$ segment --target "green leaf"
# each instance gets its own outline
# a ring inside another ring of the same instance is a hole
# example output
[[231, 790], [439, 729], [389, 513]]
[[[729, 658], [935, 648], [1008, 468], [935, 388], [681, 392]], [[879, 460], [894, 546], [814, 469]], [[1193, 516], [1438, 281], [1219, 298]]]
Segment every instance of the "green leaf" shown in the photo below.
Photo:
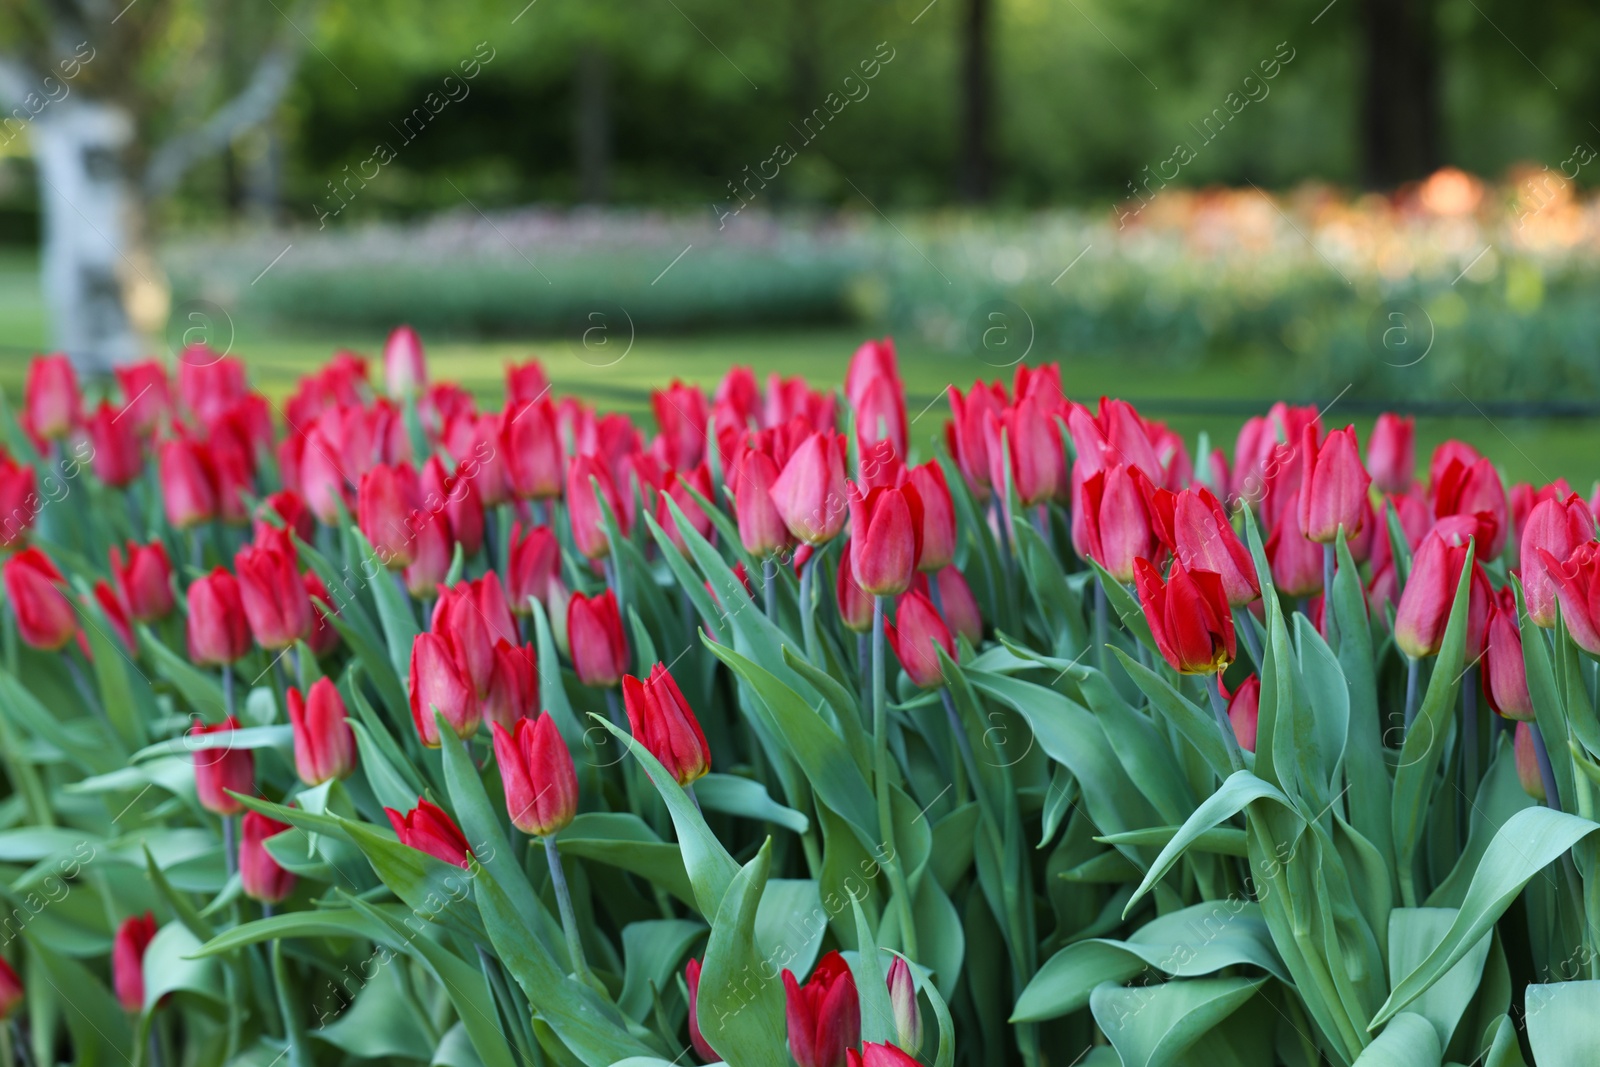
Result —
[[186, 659], [176, 654], [155, 636], [147, 625], [139, 625], [136, 629], [140, 644], [149, 657], [156, 672], [173, 684], [193, 709], [205, 722], [213, 724], [222, 722], [226, 716], [226, 702], [220, 683], [214, 678], [192, 666]]
[[784, 992], [778, 977], [763, 969], [764, 962], [755, 940], [756, 915], [770, 869], [771, 844], [769, 839], [731, 881], [715, 916], [702, 967], [697, 1008], [699, 1028], [704, 1038], [728, 1063], [781, 1064], [787, 1059]]
[[661, 887], [690, 907], [696, 907], [695, 891], [684, 866], [683, 855], [678, 845], [661, 841], [638, 817], [629, 813], [592, 812], [579, 814], [559, 838], [559, 853], [601, 862], [635, 874]]
[[706, 775], [695, 783], [696, 795], [704, 808], [755, 820], [769, 821], [799, 834], [807, 833], [810, 821], [805, 815], [772, 800], [765, 786], [755, 780], [734, 775], [712, 773]]
[[370, 572], [369, 585], [374, 597], [390, 661], [397, 678], [408, 678], [412, 646], [419, 631], [415, 610], [408, 595], [397, 586], [394, 579], [397, 572], [390, 572], [379, 562], [371, 545], [357, 528], [351, 527], [350, 533]]
[[618, 1008], [629, 1017], [642, 1022], [652, 1008], [654, 992], [666, 989], [692, 944], [706, 933], [707, 927], [701, 922], [676, 919], [662, 919], [629, 923], [621, 933], [625, 970], [623, 989], [618, 999]]
[[410, 1060], [427, 1061], [433, 1056], [434, 1041], [400, 977], [398, 967], [379, 967], [377, 973], [359, 991], [350, 1007], [332, 1021], [312, 1028], [310, 1032], [319, 1039], [357, 1058], [399, 1057]]
[[1542, 807], [1533, 807], [1514, 813], [1505, 823], [1486, 850], [1457, 915], [1443, 939], [1421, 964], [1397, 985], [1368, 1028], [1373, 1031], [1419, 997], [1476, 946], [1531, 878], [1578, 842], [1600, 827], [1595, 822]]
[[1600, 1061], [1600, 1027], [1595, 1024], [1600, 1015], [1600, 980], [1528, 985], [1525, 996], [1526, 1028], [1534, 1060], [1538, 1067], [1590, 1067]]
[[[1245, 831], [1235, 827], [1219, 827], [1202, 832], [1193, 839], [1189, 846], [1190, 850], [1247, 858], [1248, 850]], [[1109, 844], [1148, 847], [1161, 847], [1167, 845], [1181, 830], [1182, 826], [1161, 826], [1111, 835], [1097, 836], [1094, 840]]]
[[808, 973], [817, 957], [827, 925], [818, 882], [810, 879], [774, 879], [768, 880], [757, 910], [754, 937], [762, 959], [769, 961], [769, 969], [786, 967], [798, 974]]
[[1387, 867], [1393, 868], [1391, 785], [1382, 738], [1383, 725], [1374, 672], [1375, 655], [1362, 580], [1347, 545], [1340, 539], [1332, 605], [1339, 632], [1338, 659], [1347, 690], [1349, 713], [1345, 750], [1345, 774], [1349, 787], [1346, 797], [1352, 827], [1376, 849]]
[[1442, 1061], [1443, 1051], [1434, 1027], [1422, 1016], [1406, 1012], [1395, 1017], [1374, 1042], [1367, 1047], [1356, 1060], [1354, 1067], [1439, 1067]]
[[[1447, 1048], [1456, 1029], [1478, 989], [1491, 942], [1491, 934], [1485, 933], [1466, 955], [1410, 1005], [1410, 1012], [1426, 1019], [1435, 1029], [1440, 1049]], [[1444, 938], [1457, 916], [1456, 908], [1396, 908], [1389, 915], [1389, 968], [1391, 985], [1418, 968]]]
[[1484, 1067], [1528, 1067], [1522, 1056], [1515, 1025], [1508, 1015], [1501, 1015], [1485, 1035], [1488, 1045], [1483, 1055]]
[[194, 933], [180, 923], [169, 923], [159, 929], [147, 947], [145, 955], [145, 1010], [150, 1012], [167, 993], [183, 990], [221, 1001], [223, 986], [220, 968], [216, 962], [199, 955], [202, 945]]
[[[1156, 709], [1174, 726], [1220, 778], [1226, 778], [1233, 769], [1214, 714], [1202, 709], [1175, 689], [1163, 678], [1120, 649], [1113, 649], [1123, 667]], [[1205, 684], [1214, 685], [1214, 679], [1205, 679]]]
[[[193, 957], [200, 958], [228, 954], [248, 945], [281, 938], [387, 940], [386, 927], [350, 909], [327, 908], [315, 910], [286, 912], [232, 927], [211, 938], [190, 953]], [[388, 910], [403, 916], [410, 914], [410, 909], [388, 906]]]
[[859, 999], [863, 1041], [892, 1042], [896, 1033], [892, 1007], [887, 991], [885, 971], [881, 957], [882, 951], [861, 907], [859, 900], [852, 895], [850, 899], [857, 937], [857, 949], [852, 967]]
[[1095, 989], [1089, 1002], [1095, 1020], [1122, 1059], [1123, 1067], [1161, 1067], [1178, 1063], [1185, 1050], [1248, 1001], [1266, 980], [1237, 978], [1210, 978], [1174, 981], [1158, 985], [1124, 988], [1108, 981]]

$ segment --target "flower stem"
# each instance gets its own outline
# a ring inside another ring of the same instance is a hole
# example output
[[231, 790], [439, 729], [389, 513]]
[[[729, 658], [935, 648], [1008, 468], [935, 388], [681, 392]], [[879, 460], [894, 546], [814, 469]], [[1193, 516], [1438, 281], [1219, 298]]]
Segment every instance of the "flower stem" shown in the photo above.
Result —
[[817, 653], [817, 639], [813, 614], [812, 596], [813, 576], [817, 561], [816, 551], [812, 555], [800, 569], [799, 607], [806, 655], [813, 663], [820, 662]]
[[900, 910], [902, 941], [907, 956], [915, 960], [918, 954], [911, 907], [910, 893], [897, 852], [893, 825], [889, 771], [885, 645], [885, 597], [875, 596], [874, 603], [872, 640], [873, 672], [874, 775], [880, 830], [887, 859], [879, 861], [887, 870]]
[[1263, 651], [1254, 626], [1254, 621], [1247, 608], [1238, 606], [1234, 611], [1236, 633], [1241, 634], [1258, 676], [1263, 668]]
[[569, 953], [574, 971], [580, 980], [588, 984], [593, 984], [583, 951], [580, 935], [561, 859], [556, 844], [556, 834], [552, 833], [544, 838], [544, 846], [549, 868], [553, 890], [555, 895]]
[[1323, 547], [1323, 582], [1324, 614], [1325, 622], [1330, 612], [1336, 566], [1336, 551], [1334, 543], [1325, 543]]
[[222, 820], [222, 833], [226, 875], [231, 878], [237, 870], [236, 824], [237, 815], [223, 815]]
[[1529, 723], [1536, 759], [1545, 793], [1547, 806], [1557, 811], [1561, 810], [1561, 800], [1547, 746], [1537, 723]]
[[232, 664], [223, 664], [222, 669], [222, 685], [226, 716], [232, 718], [235, 713], [234, 673]]
[[1219, 671], [1214, 679], [1208, 679], [1207, 687], [1213, 712], [1228, 753], [1230, 765], [1235, 772], [1245, 768], [1241, 749], [1228, 714], [1227, 707], [1220, 690], [1223, 672]]
[[775, 559], [769, 557], [763, 561], [763, 586], [765, 614], [769, 620], [776, 621], [777, 607], [776, 585], [777, 581], [777, 567]]
[[1406, 692], [1404, 712], [1404, 726], [1408, 735], [1418, 710], [1417, 703], [1419, 680], [1420, 660], [1416, 658], [1409, 658], [1408, 663]]

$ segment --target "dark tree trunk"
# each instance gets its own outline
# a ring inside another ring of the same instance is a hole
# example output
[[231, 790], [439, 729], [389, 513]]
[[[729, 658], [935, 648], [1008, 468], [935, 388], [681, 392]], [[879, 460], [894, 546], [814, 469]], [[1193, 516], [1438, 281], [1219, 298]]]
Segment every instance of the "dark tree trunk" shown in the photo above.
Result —
[[993, 0], [968, 0], [963, 38], [962, 101], [962, 129], [959, 183], [961, 195], [970, 202], [986, 202], [992, 194], [994, 171], [991, 145], [993, 100], [990, 39], [993, 19]]
[[580, 199], [590, 203], [603, 203], [609, 195], [611, 163], [611, 139], [608, 84], [608, 65], [604, 51], [592, 44], [587, 44], [578, 51], [575, 73], [576, 102], [575, 125], [575, 144]]
[[1363, 181], [1370, 188], [1385, 188], [1426, 175], [1440, 164], [1438, 83], [1433, 0], [1363, 0], [1362, 29], [1364, 44], [1364, 88], [1361, 119]]

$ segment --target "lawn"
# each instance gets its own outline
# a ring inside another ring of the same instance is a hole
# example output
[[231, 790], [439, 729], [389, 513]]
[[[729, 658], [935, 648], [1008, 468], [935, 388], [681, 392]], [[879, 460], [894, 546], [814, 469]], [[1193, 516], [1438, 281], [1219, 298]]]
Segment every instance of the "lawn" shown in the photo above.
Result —
[[[498, 400], [505, 363], [539, 357], [558, 391], [584, 395], [600, 407], [647, 415], [649, 390], [677, 378], [711, 387], [729, 365], [747, 364], [763, 377], [771, 371], [831, 383], [840, 381], [855, 345], [871, 332], [869, 327], [677, 334], [631, 334], [627, 322], [595, 323], [586, 340], [582, 335], [505, 340], [425, 337], [434, 374], [461, 383], [489, 404]], [[1027, 362], [1059, 361], [1069, 396], [1088, 402], [1105, 393], [1129, 398], [1151, 416], [1165, 419], [1192, 443], [1202, 431], [1227, 448], [1247, 414], [1268, 407], [1295, 369], [1264, 356], [1134, 367], [1110, 359], [1034, 348]], [[1428, 448], [1452, 435], [1469, 439], [1494, 458], [1511, 479], [1545, 482], [1564, 476], [1581, 492], [1589, 492], [1598, 472], [1593, 458], [1600, 452], [1600, 426], [1590, 419], [1530, 419], [1471, 414], [1419, 417], [1420, 446]], [[241, 318], [221, 325], [216, 339], [245, 361], [254, 382], [271, 397], [287, 394], [300, 376], [340, 347], [371, 355], [381, 350], [382, 336], [355, 332], [288, 332], [259, 321]], [[0, 255], [0, 388], [15, 397], [29, 357], [47, 347], [47, 330], [32, 256], [13, 253]], [[946, 407], [941, 397], [945, 385], [967, 386], [976, 378], [1009, 378], [1011, 369], [971, 354], [955, 353], [913, 341], [900, 344], [900, 360], [914, 418], [913, 438], [924, 440], [940, 431]], [[1336, 395], [1293, 398], [1325, 407], [1329, 423], [1353, 422], [1364, 434], [1373, 416], [1372, 404]]]

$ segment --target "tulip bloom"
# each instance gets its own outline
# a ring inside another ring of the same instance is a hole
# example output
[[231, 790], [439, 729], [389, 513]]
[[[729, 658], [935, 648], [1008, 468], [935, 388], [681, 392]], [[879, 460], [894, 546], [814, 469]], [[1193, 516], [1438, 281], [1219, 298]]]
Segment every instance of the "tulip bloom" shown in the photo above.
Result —
[[[1005, 413], [1004, 417], [991, 425], [990, 436], [991, 480], [997, 489], [1004, 487], [1007, 464], [1013, 485], [1023, 507], [1031, 507], [1049, 500], [1066, 484], [1067, 464], [1056, 419], [1033, 398], [1027, 398]], [[1005, 435], [1004, 450], [999, 447], [1002, 429]]]
[[426, 799], [419, 798], [417, 806], [403, 815], [390, 807], [384, 809], [395, 832], [401, 843], [425, 853], [443, 862], [466, 869], [473, 851], [464, 834], [446, 812]]
[[921, 1047], [923, 1032], [923, 1024], [912, 973], [904, 957], [896, 956], [890, 966], [886, 979], [895, 1027], [897, 1045], [914, 1050]]
[[671, 468], [681, 470], [693, 468], [704, 460], [709, 410], [705, 396], [699, 389], [674, 379], [667, 389], [652, 391], [651, 404], [660, 431], [656, 439], [659, 457]]
[[988, 386], [975, 381], [972, 387], [965, 395], [952, 385], [946, 389], [953, 416], [945, 428], [945, 439], [947, 448], [964, 477], [973, 496], [980, 502], [987, 501], [991, 494], [991, 462], [987, 429], [991, 418], [999, 419], [1006, 400], [1004, 389], [1000, 385]]
[[954, 505], [942, 467], [934, 460], [909, 469], [906, 475], [910, 487], [914, 489], [921, 504], [918, 569], [930, 573], [941, 571], [953, 563], [957, 544], [957, 525]]
[[847, 1052], [847, 1067], [920, 1067], [917, 1060], [892, 1044], [867, 1042], [863, 1044], [860, 1054], [852, 1049]]
[[444, 509], [415, 514], [414, 559], [403, 571], [403, 580], [408, 593], [418, 599], [428, 597], [447, 577], [453, 562], [455, 541], [451, 521]]
[[1302, 533], [1312, 542], [1326, 544], [1336, 541], [1342, 528], [1347, 539], [1353, 540], [1361, 531], [1370, 509], [1367, 495], [1372, 479], [1361, 462], [1353, 428], [1331, 431], [1318, 449], [1315, 429], [1307, 426], [1302, 439], [1305, 465], [1301, 481], [1299, 524]]
[[1240, 746], [1244, 751], [1254, 752], [1258, 727], [1260, 688], [1259, 678], [1253, 673], [1230, 694], [1219, 677], [1218, 683], [1220, 691], [1227, 702], [1227, 715]]
[[356, 741], [352, 730], [346, 719], [346, 709], [339, 691], [329, 678], [323, 677], [311, 686], [307, 697], [303, 697], [297, 687], [287, 689], [287, 710], [293, 733], [296, 769], [302, 781], [310, 787], [332, 779], [347, 777], [354, 769], [357, 758]]
[[316, 519], [300, 495], [292, 490], [284, 490], [270, 495], [263, 500], [257, 513], [252, 536], [258, 540], [263, 529], [273, 528], [275, 524], [268, 520], [268, 515], [277, 517], [276, 525], [287, 529], [302, 541], [311, 542], [315, 534]]
[[1475, 536], [1481, 559], [1490, 560], [1499, 557], [1510, 531], [1507, 495], [1498, 473], [1488, 459], [1480, 458], [1468, 464], [1458, 459], [1451, 460], [1440, 473], [1434, 485], [1435, 517], [1441, 519], [1451, 516], [1475, 516], [1479, 530]]
[[291, 829], [290, 825], [273, 819], [255, 810], [249, 810], [242, 816], [238, 861], [238, 871], [243, 891], [248, 897], [265, 904], [275, 904], [287, 898], [293, 891], [297, 876], [279, 865], [265, 847], [265, 841], [275, 835]]
[[1137, 471], [1119, 464], [1092, 473], [1081, 479], [1074, 477], [1075, 489], [1071, 518], [1071, 531], [1074, 548], [1080, 556], [1098, 563], [1120, 583], [1133, 580], [1135, 559], [1152, 559], [1156, 555], [1157, 541], [1146, 499], [1136, 479]]
[[836, 537], [843, 528], [847, 507], [843, 441], [838, 434], [824, 429], [813, 434], [797, 447], [786, 463], [770, 491], [772, 502], [795, 538], [813, 546], [824, 544]]
[[538, 401], [550, 390], [550, 384], [541, 363], [536, 359], [531, 359], [521, 364], [506, 363], [506, 394], [509, 400], [517, 403]]
[[482, 713], [485, 721], [510, 729], [538, 704], [538, 674], [532, 650], [527, 646], [513, 645], [503, 637], [496, 644], [488, 692], [482, 702]]
[[451, 539], [461, 545], [464, 557], [470, 558], [478, 554], [483, 544], [485, 524], [484, 506], [475, 482], [462, 474], [459, 468], [453, 473], [447, 473], [439, 456], [431, 456], [424, 465], [420, 478], [421, 504], [425, 521], [441, 510], [449, 519], [448, 531]]
[[1324, 583], [1323, 552], [1320, 546], [1306, 538], [1292, 511], [1285, 510], [1280, 514], [1275, 528], [1264, 548], [1275, 586], [1280, 593], [1293, 597], [1306, 597], [1322, 592]]
[[853, 976], [843, 957], [835, 950], [821, 957], [804, 987], [800, 985], [791, 971], [786, 968], [782, 974], [786, 997], [786, 1017], [789, 1049], [798, 1067], [845, 1067], [847, 1051], [861, 1040], [860, 1004]]
[[876, 381], [887, 380], [898, 384], [900, 380], [894, 343], [891, 337], [869, 340], [860, 345], [852, 357], [845, 376], [844, 389], [846, 398], [852, 407], [860, 407], [866, 393]]
[[623, 678], [622, 684], [625, 709], [633, 737], [654, 756], [681, 786], [687, 786], [710, 771], [711, 755], [708, 744], [695, 715], [665, 665], [657, 663], [644, 682], [630, 675]]
[[114, 938], [112, 953], [113, 986], [119, 1002], [126, 1012], [137, 1013], [143, 1010], [145, 986], [143, 971], [143, 959], [149, 944], [157, 932], [158, 926], [153, 914], [147, 911], [143, 916], [130, 916], [121, 923]]
[[597, 559], [608, 554], [610, 550], [609, 538], [603, 523], [602, 500], [618, 524], [624, 521], [623, 507], [610, 474], [601, 460], [593, 455], [574, 456], [568, 468], [567, 481], [567, 499], [574, 542], [580, 553], [587, 559]]
[[859, 388], [857, 398], [851, 403], [855, 410], [858, 448], [864, 454], [876, 445], [888, 445], [896, 456], [904, 456], [906, 452], [907, 427], [904, 392], [898, 378], [875, 377], [868, 380]]
[[188, 590], [187, 633], [189, 657], [198, 666], [228, 666], [250, 652], [251, 633], [245, 613], [239, 581], [222, 567], [216, 567], [212, 573], [195, 581]]
[[427, 373], [423, 347], [417, 332], [408, 325], [401, 325], [392, 331], [386, 341], [383, 354], [386, 390], [390, 397], [397, 400], [418, 395], [427, 385]]
[[[254, 763], [252, 750], [246, 749], [233, 749], [230, 742], [219, 746], [192, 749], [197, 798], [202, 806], [213, 813], [224, 816], [236, 814], [244, 809], [242, 803], [228, 793], [250, 794], [254, 788]], [[208, 725], [197, 723], [187, 733], [192, 737], [220, 734], [226, 735], [240, 727], [236, 717], [230, 716], [221, 723]]]
[[864, 493], [852, 482], [849, 486], [849, 508], [852, 526], [850, 545], [852, 569], [863, 590], [872, 596], [893, 596], [908, 590], [921, 552], [920, 532], [923, 509], [921, 499], [914, 487], [908, 485], [895, 489], [879, 487]]
[[415, 525], [421, 502], [420, 485], [414, 469], [408, 464], [380, 465], [373, 467], [361, 476], [358, 494], [358, 525], [382, 565], [391, 570], [401, 570], [415, 561], [417, 547]]
[[1482, 661], [1482, 685], [1491, 708], [1505, 718], [1522, 721], [1533, 720], [1534, 712], [1525, 669], [1515, 595], [1510, 587], [1500, 591], [1494, 599], [1486, 633], [1487, 648]]
[[451, 641], [435, 632], [424, 632], [415, 637], [410, 662], [410, 706], [419, 737], [427, 747], [439, 747], [441, 740], [434, 714], [436, 708], [458, 738], [470, 738], [477, 732], [481, 719], [481, 706], [471, 680], [459, 664], [457, 655]]
[[699, 1026], [697, 1016], [697, 1006], [701, 966], [701, 961], [690, 957], [685, 968], [685, 979], [689, 994], [688, 1026], [692, 1045], [698, 1057], [707, 1064], [722, 1063], [722, 1058], [706, 1041]]
[[102, 402], [88, 418], [86, 426], [93, 452], [91, 463], [95, 475], [105, 484], [120, 488], [136, 480], [143, 471], [142, 447], [131, 420], [121, 420], [122, 412], [115, 409], [107, 402]]
[[1596, 610], [1600, 605], [1600, 542], [1591, 541], [1579, 545], [1563, 562], [1546, 550], [1539, 550], [1539, 558], [1554, 587], [1560, 604], [1561, 616], [1573, 639], [1585, 651], [1600, 657], [1600, 614]]
[[340, 634], [328, 621], [327, 616], [337, 614], [337, 609], [325, 585], [316, 573], [308, 570], [303, 575], [303, 583], [311, 603], [312, 626], [306, 642], [314, 655], [320, 658], [339, 646]]
[[1533, 732], [1537, 725], [1531, 721], [1517, 721], [1514, 736], [1514, 752], [1515, 764], [1520, 784], [1528, 796], [1541, 803], [1545, 802], [1547, 798], [1542, 771], [1540, 767]]
[[1226, 510], [1210, 490], [1202, 486], [1174, 494], [1171, 528], [1173, 553], [1188, 570], [1212, 570], [1221, 578], [1231, 606], [1242, 606], [1257, 600], [1261, 594], [1253, 557], [1234, 529]]
[[36, 548], [27, 548], [7, 559], [2, 572], [4, 589], [17, 623], [19, 636], [29, 646], [46, 651], [59, 651], [78, 633], [77, 612], [64, 593], [65, 579], [48, 556]]
[[863, 590], [855, 577], [848, 539], [841, 554], [837, 570], [836, 594], [841, 623], [848, 629], [860, 634], [868, 633], [872, 627], [874, 598]]
[[574, 670], [582, 684], [600, 688], [614, 687], [628, 669], [629, 650], [614, 593], [608, 589], [592, 598], [575, 593], [567, 604], [566, 631]]
[[500, 429], [500, 443], [505, 459], [505, 472], [512, 493], [519, 499], [547, 499], [559, 496], [562, 490], [563, 453], [554, 407], [548, 400], [508, 404]]
[[526, 834], [542, 837], [554, 834], [568, 825], [577, 812], [578, 786], [573, 759], [552, 717], [545, 711], [535, 720], [525, 718], [518, 720], [511, 731], [497, 721], [492, 727], [495, 758], [502, 778], [508, 813], [513, 825]]
[[1440, 649], [1467, 553], [1466, 544], [1451, 544], [1436, 530], [1429, 533], [1414, 556], [1411, 571], [1397, 606], [1394, 632], [1397, 645], [1409, 658], [1416, 659], [1436, 655]]
[[1524, 525], [1520, 548], [1521, 570], [1527, 609], [1530, 618], [1538, 626], [1550, 628], [1556, 625], [1556, 590], [1539, 556], [1544, 551], [1557, 560], [1566, 560], [1578, 546], [1595, 540], [1595, 518], [1580, 497], [1574, 493], [1561, 500], [1548, 499], [1533, 507]]
[[550, 580], [556, 576], [560, 563], [559, 546], [549, 526], [531, 526], [524, 536], [520, 522], [513, 525], [507, 551], [508, 560], [506, 593], [510, 609], [516, 615], [528, 615], [531, 611], [531, 600], [544, 601], [548, 594]]
[[81, 400], [76, 376], [70, 361], [64, 353], [44, 357], [37, 357], [30, 363], [24, 389], [24, 404], [22, 416], [29, 430], [40, 439], [53, 440], [65, 437], [81, 420]]
[[1374, 426], [1367, 450], [1366, 465], [1375, 484], [1386, 494], [1405, 494], [1409, 492], [1415, 476], [1415, 420], [1411, 417], [1401, 417], [1392, 413], [1379, 414]]
[[117, 595], [128, 609], [128, 613], [140, 622], [158, 622], [173, 612], [173, 566], [166, 556], [166, 547], [159, 540], [142, 545], [129, 541], [126, 561], [116, 544], [109, 548], [110, 577], [117, 587]]
[[185, 529], [211, 521], [218, 516], [220, 491], [215, 462], [208, 447], [201, 443], [181, 437], [160, 442], [157, 449], [159, 473], [165, 511], [169, 524], [179, 529]]
[[121, 389], [125, 417], [130, 420], [137, 435], [144, 436], [152, 433], [160, 421], [170, 413], [172, 401], [169, 380], [165, 367], [157, 359], [117, 366], [112, 369]]
[[239, 552], [235, 560], [242, 603], [250, 628], [261, 647], [270, 651], [284, 649], [310, 634], [312, 622], [312, 607], [298, 568], [296, 554], [287, 531], [269, 531], [264, 543], [249, 546]]
[[919, 592], [910, 592], [899, 598], [895, 623], [886, 623], [886, 637], [896, 657], [914, 684], [923, 689], [935, 688], [944, 684], [941, 665], [937, 650], [941, 648], [954, 659], [957, 653], [955, 641], [948, 627], [928, 598]]
[[32, 467], [18, 464], [8, 455], [0, 450], [0, 549], [9, 550], [23, 543], [44, 503], [37, 491], [35, 474]]
[[656, 503], [656, 519], [671, 543], [681, 551], [685, 551], [685, 541], [676, 516], [668, 503], [669, 499], [676, 504], [688, 525], [704, 539], [714, 540], [715, 532], [710, 519], [690, 492], [690, 487], [710, 501], [714, 493], [708, 468], [703, 464], [687, 471], [672, 470], [667, 472], [661, 484]]
[[1209, 674], [1224, 669], [1236, 657], [1236, 635], [1230, 610], [1220, 577], [1214, 572], [1187, 569], [1177, 561], [1166, 579], [1148, 561], [1137, 561], [1135, 579], [1139, 600], [1157, 647], [1174, 670], [1188, 674]]
[[745, 550], [758, 559], [764, 559], [778, 554], [794, 542], [782, 514], [773, 501], [771, 491], [779, 476], [777, 464], [770, 454], [751, 448], [740, 459], [732, 485], [740, 540]]
[[92, 590], [92, 598], [104, 613], [113, 631], [121, 640], [125, 648], [131, 653], [136, 649], [136, 642], [126, 610], [120, 598], [105, 580], [98, 580]]

